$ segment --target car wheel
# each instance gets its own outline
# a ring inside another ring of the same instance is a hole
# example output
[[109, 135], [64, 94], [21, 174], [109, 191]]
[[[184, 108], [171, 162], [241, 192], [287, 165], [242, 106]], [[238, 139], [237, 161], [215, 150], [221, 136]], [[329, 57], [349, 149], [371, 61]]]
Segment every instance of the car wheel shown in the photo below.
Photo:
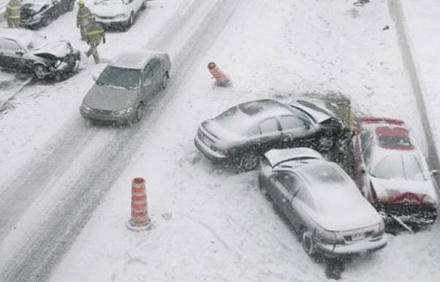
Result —
[[162, 89], [165, 89], [167, 87], [168, 81], [168, 75], [169, 74], [165, 73], [162, 78], [162, 84], [161, 82]]
[[318, 142], [318, 150], [319, 150], [323, 152], [327, 152], [331, 150], [334, 145], [334, 141], [332, 137], [328, 136], [324, 136], [320, 138]]
[[46, 76], [46, 67], [44, 65], [40, 64], [35, 64], [37, 65], [34, 65], [33, 71], [36, 78], [40, 80], [44, 79]]
[[43, 16], [42, 23], [41, 25], [44, 26], [48, 26], [52, 20], [52, 16], [51, 14], [47, 14], [44, 18]]
[[266, 196], [268, 195], [266, 184], [267, 183], [265, 181], [261, 175], [259, 175], [258, 180], [259, 184], [259, 188], [262, 194]]
[[302, 234], [301, 238], [301, 242], [303, 250], [309, 255], [311, 256], [315, 254], [315, 248], [312, 235], [309, 231], [304, 231]]
[[251, 153], [246, 153], [241, 157], [240, 162], [240, 166], [244, 171], [248, 171], [252, 170], [256, 168], [258, 164], [259, 158], [255, 153], [249, 152]]
[[141, 9], [144, 10], [147, 8], [147, 0], [144, 0], [142, 4]]
[[136, 123], [142, 120], [144, 112], [144, 106], [141, 102], [137, 107], [135, 115], [135, 119], [134, 122]]

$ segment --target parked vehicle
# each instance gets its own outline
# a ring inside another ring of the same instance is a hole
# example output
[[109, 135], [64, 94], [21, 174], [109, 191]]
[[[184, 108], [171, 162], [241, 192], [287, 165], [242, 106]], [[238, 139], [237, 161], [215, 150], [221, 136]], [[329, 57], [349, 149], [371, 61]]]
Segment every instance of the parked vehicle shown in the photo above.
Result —
[[66, 41], [51, 41], [41, 34], [33, 31], [19, 28], [19, 29], [6, 28], [0, 30], [0, 67], [8, 70], [29, 73], [33, 74], [38, 79], [50, 79], [58, 81], [78, 71], [80, 62], [80, 54], [79, 50], [73, 48], [70, 42]]
[[240, 104], [229, 109], [214, 118], [202, 122], [195, 137], [195, 145], [206, 157], [215, 162], [228, 162], [240, 166], [244, 171], [252, 170], [257, 166], [259, 157], [267, 151], [274, 148], [299, 147], [311, 147], [323, 152], [327, 152], [333, 148], [339, 139], [345, 138], [346, 129], [342, 121], [325, 110], [312, 103], [302, 100], [293, 101], [289, 104], [272, 99], [263, 99]]
[[322, 255], [329, 258], [342, 258], [369, 252], [374, 252], [386, 246], [387, 240], [384, 230], [384, 222], [376, 211], [361, 194], [352, 179], [335, 163], [327, 161], [315, 150], [308, 148], [292, 148], [290, 149], [276, 149], [268, 151], [260, 160], [259, 177], [259, 185], [262, 192], [270, 197], [273, 203], [292, 225], [299, 237], [305, 252], [310, 255]]
[[156, 93], [166, 88], [169, 77], [171, 65], [169, 56], [165, 53], [142, 50], [126, 51], [116, 56], [101, 73], [93, 86], [86, 95], [80, 108], [80, 112], [84, 118], [94, 121], [99, 121], [121, 123], [133, 123], [138, 122], [142, 119], [145, 106]]
[[438, 199], [432, 180], [433, 172], [429, 171], [425, 158], [416, 145], [408, 129], [403, 121], [395, 119], [368, 117], [362, 119], [358, 124], [353, 138], [355, 169], [355, 178], [359, 187], [364, 195], [384, 217], [385, 221], [388, 225], [402, 224], [405, 228], [420, 228], [435, 222], [437, 215], [436, 207]]
[[142, 10], [146, 9], [147, 5], [147, 0], [94, 0], [91, 11], [97, 22], [99, 22], [105, 28], [110, 28], [112, 27], [128, 29], [134, 24], [137, 14]]
[[68, 12], [73, 10], [75, 4], [75, 0], [21, 0], [21, 21], [20, 25], [24, 27], [34, 29], [39, 27], [46, 26], [61, 15]]

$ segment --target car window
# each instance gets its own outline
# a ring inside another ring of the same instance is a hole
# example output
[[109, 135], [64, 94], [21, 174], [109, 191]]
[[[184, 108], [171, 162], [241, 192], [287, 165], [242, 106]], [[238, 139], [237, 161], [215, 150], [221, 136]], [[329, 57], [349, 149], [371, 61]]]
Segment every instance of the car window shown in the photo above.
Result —
[[298, 185], [298, 181], [294, 176], [294, 175], [288, 172], [278, 172], [275, 177], [277, 181], [281, 183], [291, 195], [295, 195]]
[[295, 116], [285, 115], [281, 116], [280, 115], [279, 119], [281, 126], [282, 130], [286, 130], [299, 128], [303, 128], [306, 124], [307, 123], [303, 120]]
[[13, 51], [17, 51], [21, 50], [20, 46], [19, 45], [16, 41], [9, 39], [4, 38], [0, 38], [0, 49], [3, 50]]
[[375, 165], [370, 174], [374, 177], [385, 179], [396, 179], [418, 181], [425, 181], [426, 177], [423, 173], [423, 168], [420, 160], [416, 156], [412, 155], [404, 155], [404, 156], [396, 154], [387, 156]]
[[278, 132], [279, 131], [278, 126], [278, 122], [273, 118], [269, 118], [259, 123], [260, 132], [262, 135], [270, 133]]
[[95, 84], [101, 85], [117, 87], [126, 88], [139, 88], [141, 79], [140, 70], [136, 69], [129, 69], [111, 66], [107, 66], [101, 74]]
[[303, 185], [301, 185], [298, 187], [298, 191], [296, 195], [296, 198], [301, 201], [307, 206], [315, 210], [316, 210], [316, 206], [315, 205], [312, 197], [310, 193], [307, 189], [305, 189]]
[[153, 72], [150, 66], [150, 63], [146, 65], [143, 71], [143, 77], [144, 81], [152, 79], [153, 75]]
[[369, 164], [370, 163], [371, 155], [372, 155], [373, 143], [370, 139], [369, 142], [365, 144], [364, 148], [363, 146], [362, 156], [365, 163], [365, 164]]
[[159, 72], [161, 65], [161, 63], [159, 59], [155, 58], [153, 58], [148, 65], [150, 65], [151, 69], [153, 73], [153, 74], [157, 74]]
[[360, 137], [361, 146], [362, 150], [365, 150], [365, 145], [366, 147], [367, 142], [370, 138], [371, 137], [371, 133], [367, 130], [363, 130], [360, 132], [359, 139]]

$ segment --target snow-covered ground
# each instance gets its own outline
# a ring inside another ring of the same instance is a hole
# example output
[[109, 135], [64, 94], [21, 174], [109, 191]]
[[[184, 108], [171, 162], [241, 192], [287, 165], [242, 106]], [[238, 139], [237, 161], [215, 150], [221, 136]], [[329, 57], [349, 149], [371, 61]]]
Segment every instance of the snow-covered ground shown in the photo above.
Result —
[[[394, 24], [390, 16], [389, 3], [397, 0], [377, 0], [363, 7], [354, 7], [351, 0], [280, 0], [276, 1], [262, 0], [154, 0], [127, 33], [108, 32], [106, 44], [99, 47], [102, 57], [109, 58], [126, 49], [139, 48], [158, 49], [169, 53], [174, 64], [169, 86], [147, 119], [132, 128], [113, 128], [91, 127], [81, 119], [78, 109], [82, 99], [93, 82], [92, 75], [100, 71], [104, 65], [94, 65], [92, 59], [85, 58], [80, 73], [68, 80], [54, 85], [37, 84], [27, 86], [8, 103], [8, 108], [0, 113], [0, 217], [0, 280], [20, 270], [21, 263], [45, 257], [36, 249], [31, 260], [26, 249], [45, 228], [52, 228], [49, 220], [55, 212], [72, 205], [74, 190], [93, 194], [100, 199], [83, 219], [78, 231], [69, 229], [70, 223], [58, 217], [59, 228], [79, 235], [67, 237], [73, 241], [59, 241], [56, 235], [45, 241], [49, 248], [65, 244], [67, 252], [50, 265], [53, 270], [31, 270], [42, 275], [28, 280], [73, 281], [326, 281], [325, 264], [313, 261], [304, 253], [293, 232], [258, 190], [256, 172], [240, 173], [213, 165], [199, 154], [192, 143], [199, 123], [240, 102], [265, 97], [273, 97], [288, 100], [305, 95], [313, 99], [336, 93], [350, 97], [355, 114], [403, 118], [418, 137], [421, 145], [426, 146], [420, 120], [408, 74], [404, 67]], [[439, 223], [431, 231], [389, 237], [388, 246], [380, 252], [347, 263], [341, 279], [349, 281], [436, 281], [440, 279], [437, 263], [440, 258]], [[402, 0], [420, 81], [428, 103], [434, 134], [438, 136], [436, 107], [440, 102], [436, 95], [440, 88], [437, 78], [440, 59], [436, 52], [440, 43], [438, 37], [440, 4], [435, 0], [412, 1]], [[146, 178], [150, 217], [154, 224], [149, 231], [133, 232], [125, 227], [130, 216], [131, 180], [135, 177]], [[87, 50], [74, 23], [77, 8], [40, 31], [51, 37], [68, 39], [81, 50]], [[206, 68], [209, 61], [215, 61], [232, 79], [232, 86], [224, 88], [216, 87]], [[10, 74], [0, 73], [2, 79], [9, 79]], [[9, 199], [21, 199], [19, 203], [10, 203]]]

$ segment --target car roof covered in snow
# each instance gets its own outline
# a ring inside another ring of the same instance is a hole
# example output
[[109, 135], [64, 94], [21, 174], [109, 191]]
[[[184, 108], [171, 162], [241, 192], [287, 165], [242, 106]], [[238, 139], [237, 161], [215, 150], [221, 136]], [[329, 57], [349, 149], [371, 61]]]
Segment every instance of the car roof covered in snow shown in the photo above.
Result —
[[43, 35], [37, 32], [25, 29], [19, 28], [1, 28], [0, 31], [0, 37], [14, 40], [18, 42], [24, 46], [29, 46], [33, 41], [38, 40], [47, 40], [46, 36]]
[[134, 50], [130, 51], [127, 51], [119, 54], [115, 57], [112, 60], [109, 64], [111, 66], [123, 68], [134, 69], [142, 69], [148, 62], [151, 58], [156, 57], [161, 57], [165, 56], [165, 53], [158, 52], [146, 50]]

